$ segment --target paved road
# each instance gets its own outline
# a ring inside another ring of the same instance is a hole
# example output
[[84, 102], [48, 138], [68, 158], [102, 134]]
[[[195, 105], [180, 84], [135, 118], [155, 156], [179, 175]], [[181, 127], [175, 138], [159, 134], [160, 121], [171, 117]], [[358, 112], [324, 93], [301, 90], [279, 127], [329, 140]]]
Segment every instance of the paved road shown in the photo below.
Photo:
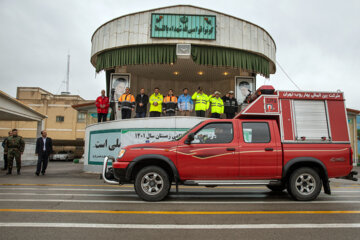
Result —
[[88, 239], [204, 239], [328, 239], [360, 239], [360, 182], [336, 180], [331, 184], [333, 192], [331, 196], [323, 194], [315, 202], [296, 202], [290, 199], [286, 193], [274, 194], [264, 187], [226, 187], [211, 189], [199, 187], [181, 187], [179, 195], [174, 192], [164, 201], [157, 203], [142, 202], [135, 194], [132, 185], [114, 186], [104, 184], [98, 175], [81, 173], [81, 165], [59, 162], [51, 162], [47, 174], [39, 177], [34, 175], [34, 167], [25, 167], [21, 176], [5, 176], [3, 171], [0, 175], [0, 239]]

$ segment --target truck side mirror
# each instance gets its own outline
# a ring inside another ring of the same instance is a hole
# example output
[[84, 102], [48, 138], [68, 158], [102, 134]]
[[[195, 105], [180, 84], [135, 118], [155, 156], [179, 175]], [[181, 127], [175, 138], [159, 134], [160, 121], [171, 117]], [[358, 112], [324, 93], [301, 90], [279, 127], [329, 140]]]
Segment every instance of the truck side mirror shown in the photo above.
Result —
[[187, 144], [191, 144], [191, 143], [194, 139], [194, 133], [190, 133], [184, 143]]

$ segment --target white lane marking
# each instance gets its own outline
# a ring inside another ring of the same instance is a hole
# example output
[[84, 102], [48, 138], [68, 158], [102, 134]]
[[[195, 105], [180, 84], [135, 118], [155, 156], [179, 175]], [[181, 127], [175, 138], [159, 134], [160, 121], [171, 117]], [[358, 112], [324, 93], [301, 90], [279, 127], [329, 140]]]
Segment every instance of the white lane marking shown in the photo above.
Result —
[[[116, 197], [127, 196], [124, 194], [83, 194], [65, 193], [0, 193], [0, 195], [12, 195], [35, 196], [76, 196], [93, 197]], [[132, 194], [132, 196], [136, 196], [136, 194]], [[360, 199], [360, 196], [359, 197]]]
[[355, 200], [343, 201], [327, 201], [323, 200], [302, 202], [289, 200], [287, 201], [236, 201], [238, 202], [232, 201], [205, 201], [207, 202], [201, 201], [173, 201], [151, 202], [140, 201], [112, 200], [86, 200], [64, 199], [0, 199], [0, 202], [49, 202], [72, 203], [112, 203], [147, 204], [156, 204], [160, 205], [167, 204], [327, 204], [344, 203], [349, 204], [360, 203], [360, 201]]
[[[131, 189], [126, 190], [124, 189], [85, 189], [67, 188], [12, 188], [0, 187], [0, 190], [34, 190], [39, 191], [37, 190], [44, 191], [95, 191], [102, 192], [100, 191], [109, 192], [132, 192], [135, 190]], [[360, 191], [359, 192], [360, 194]]]
[[197, 224], [185, 225], [177, 224], [179, 225], [171, 224], [107, 224], [85, 223], [17, 223], [12, 222], [8, 223], [0, 223], [0, 227], [26, 227], [59, 228], [93, 228], [116, 229], [149, 229], [153, 230], [158, 229], [180, 229], [184, 230], [213, 229], [313, 229], [336, 228], [360, 228], [360, 223], [338, 223], [316, 224], [249, 224], [231, 224], [203, 225]]
[[[116, 198], [123, 197], [137, 197], [137, 195], [135, 194], [89, 194], [67, 193], [22, 193], [16, 192], [12, 193], [11, 192], [7, 193], [0, 193], [0, 195], [7, 196], [13, 196], [11, 195], [20, 196], [18, 195], [27, 196], [72, 196], [77, 197], [75, 196], [84, 197], [112, 197]], [[210, 198], [215, 198], [219, 197], [223, 198], [226, 197], [230, 198], [234, 198], [234, 196], [224, 195], [219, 194], [215, 195], [197, 195], [195, 194], [191, 195], [171, 194], [167, 197], [175, 199], [178, 198], [203, 198], [204, 196]], [[335, 195], [327, 196], [325, 195], [321, 197], [326, 199], [323, 200], [316, 200], [318, 201], [322, 201], [329, 200], [335, 198], [360, 198], [360, 195]], [[242, 198], [262, 198], [267, 196], [262, 196], [260, 197], [257, 195], [236, 195], [235, 197], [239, 199]], [[189, 202], [184, 200], [183, 203], [186, 203]], [[207, 202], [200, 202], [203, 203], [209, 203]], [[235, 202], [233, 203], [237, 203], [239, 202]]]
[[[0, 190], [30, 190], [51, 191], [95, 191], [102, 192], [100, 191], [109, 192], [132, 192], [135, 190], [131, 189], [86, 189], [66, 188], [24, 188], [10, 187], [12, 188], [6, 187], [0, 187]], [[265, 194], [271, 192], [269, 191], [252, 191], [246, 190], [238, 191], [234, 190], [230, 191], [213, 191], [209, 190], [205, 191], [186, 191], [184, 188], [185, 192], [180, 190], [180, 192], [193, 193], [200, 193], [198, 192], [205, 193], [203, 192], [212, 193], [254, 193]], [[359, 193], [360, 195], [360, 191], [349, 190], [342, 191], [344, 190], [334, 190], [336, 191], [332, 191], [332, 193]]]

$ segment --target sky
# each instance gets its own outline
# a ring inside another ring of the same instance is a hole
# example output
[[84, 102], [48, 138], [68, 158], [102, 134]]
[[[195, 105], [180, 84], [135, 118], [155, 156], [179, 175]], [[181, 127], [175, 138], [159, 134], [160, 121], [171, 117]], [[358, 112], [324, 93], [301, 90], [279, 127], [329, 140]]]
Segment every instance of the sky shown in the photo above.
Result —
[[[252, 22], [262, 27], [270, 33], [277, 45], [276, 60], [301, 90], [312, 91], [344, 91], [347, 107], [360, 109], [360, 88], [358, 72], [360, 68], [360, 26], [360, 1], [356, 0], [337, 1], [331, 0], [279, 0], [275, 1], [265, 0], [195, 0], [187, 1], [107, 0], [98, 1], [86, 0], [76, 1], [70, 0], [0, 0], [0, 85], [0, 89], [15, 97], [17, 86], [39, 87], [56, 94], [65, 91], [67, 53], [71, 54], [70, 67], [70, 92], [81, 96], [86, 99], [96, 99], [101, 89], [105, 88], [105, 76], [103, 72], [96, 75], [94, 67], [90, 64], [91, 36], [100, 25], [114, 18], [131, 13], [161, 7], [180, 4], [188, 4], [218, 11]], [[297, 90], [296, 86], [290, 81], [278, 65], [277, 72], [268, 79], [257, 77], [257, 85], [270, 84], [281, 90]]]

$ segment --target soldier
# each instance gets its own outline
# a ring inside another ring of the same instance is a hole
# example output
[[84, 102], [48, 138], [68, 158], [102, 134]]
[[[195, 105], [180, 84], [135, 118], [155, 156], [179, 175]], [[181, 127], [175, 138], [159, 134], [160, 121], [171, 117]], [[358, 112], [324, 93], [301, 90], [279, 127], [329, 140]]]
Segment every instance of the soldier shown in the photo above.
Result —
[[21, 163], [21, 155], [23, 154], [25, 146], [25, 143], [21, 136], [17, 136], [17, 129], [13, 129], [12, 132], [12, 136], [8, 137], [8, 141], [6, 143], [4, 151], [7, 154], [8, 158], [8, 170], [7, 175], [8, 175], [12, 174], [13, 160], [15, 157], [17, 169], [17, 174], [20, 175]]
[[[4, 168], [1, 170], [7, 170], [8, 164], [8, 160], [7, 162], [8, 157], [6, 153], [5, 152], [4, 150]], [[12, 131], [9, 131], [8, 134], [8, 137], [6, 137], [3, 142], [2, 145], [3, 148], [5, 149], [6, 142], [8, 141], [8, 138], [9, 137], [12, 136]]]

